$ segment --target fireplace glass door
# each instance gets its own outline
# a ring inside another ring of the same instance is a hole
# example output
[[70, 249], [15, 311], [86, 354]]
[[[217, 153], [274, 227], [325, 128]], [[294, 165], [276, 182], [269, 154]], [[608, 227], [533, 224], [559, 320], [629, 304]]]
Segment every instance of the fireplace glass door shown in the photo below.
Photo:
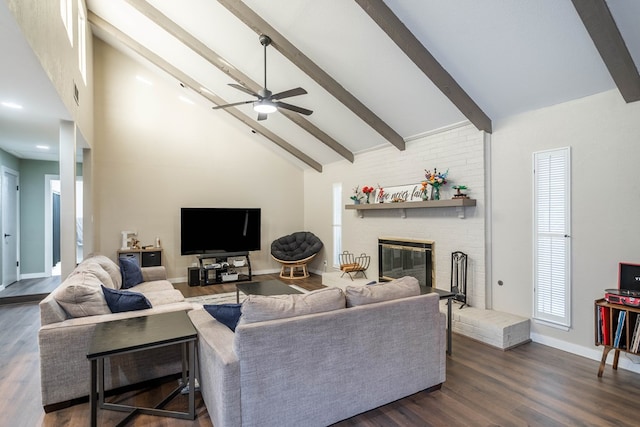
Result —
[[406, 242], [379, 240], [379, 281], [386, 281], [391, 280], [405, 276], [412, 276], [416, 278], [421, 286], [432, 287], [432, 273], [431, 244], [426, 243]]

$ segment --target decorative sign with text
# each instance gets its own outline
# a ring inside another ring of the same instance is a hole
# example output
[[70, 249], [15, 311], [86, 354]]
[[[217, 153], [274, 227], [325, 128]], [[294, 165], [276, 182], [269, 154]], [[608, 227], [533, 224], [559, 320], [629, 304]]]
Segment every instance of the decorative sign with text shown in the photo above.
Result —
[[[383, 187], [383, 193], [382, 198], [384, 203], [389, 203], [394, 201], [401, 202], [422, 201], [423, 199], [422, 186], [420, 182], [416, 184], [412, 184], [388, 187]], [[379, 195], [380, 193], [379, 189], [376, 190], [374, 201], [376, 204], [381, 202]], [[427, 185], [426, 193], [431, 194], [431, 185]]]

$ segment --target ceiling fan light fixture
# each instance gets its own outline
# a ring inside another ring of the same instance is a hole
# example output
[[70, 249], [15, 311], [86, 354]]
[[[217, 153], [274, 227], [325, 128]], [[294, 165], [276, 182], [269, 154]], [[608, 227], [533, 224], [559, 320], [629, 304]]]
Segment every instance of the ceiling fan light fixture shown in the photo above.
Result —
[[254, 111], [265, 114], [273, 113], [273, 112], [277, 111], [277, 107], [270, 101], [265, 100], [261, 100], [261, 101], [254, 102], [253, 107]]

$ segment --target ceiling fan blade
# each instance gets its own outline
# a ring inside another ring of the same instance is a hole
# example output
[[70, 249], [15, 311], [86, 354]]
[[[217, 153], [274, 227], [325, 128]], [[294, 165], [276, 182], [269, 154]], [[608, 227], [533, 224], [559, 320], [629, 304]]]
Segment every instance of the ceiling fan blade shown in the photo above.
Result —
[[306, 90], [300, 87], [299, 87], [292, 89], [275, 94], [271, 96], [271, 99], [274, 100], [301, 95], [307, 94]]
[[260, 96], [252, 91], [240, 85], [233, 83], [228, 84], [228, 85], [236, 89], [248, 94], [259, 98]]
[[244, 101], [228, 104], [217, 106], [212, 107], [212, 109], [216, 110], [217, 109], [221, 109], [236, 106], [251, 103], [255, 102], [252, 100], [248, 101]]
[[278, 108], [282, 108], [296, 112], [306, 115], [310, 115], [314, 112], [313, 111], [297, 106], [282, 102], [274, 102], [274, 103]]
[[259, 121], [266, 120], [268, 116], [266, 113], [259, 113], [257, 119]]

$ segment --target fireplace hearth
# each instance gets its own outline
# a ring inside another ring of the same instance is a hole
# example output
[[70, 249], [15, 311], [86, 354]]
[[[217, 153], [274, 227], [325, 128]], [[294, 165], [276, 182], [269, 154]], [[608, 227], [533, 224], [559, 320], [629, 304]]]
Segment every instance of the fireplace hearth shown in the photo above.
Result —
[[431, 287], [435, 281], [433, 265], [433, 258], [434, 242], [432, 241], [404, 238], [380, 237], [378, 240], [378, 251], [379, 281], [387, 281], [406, 276], [412, 276], [416, 278], [421, 286]]

